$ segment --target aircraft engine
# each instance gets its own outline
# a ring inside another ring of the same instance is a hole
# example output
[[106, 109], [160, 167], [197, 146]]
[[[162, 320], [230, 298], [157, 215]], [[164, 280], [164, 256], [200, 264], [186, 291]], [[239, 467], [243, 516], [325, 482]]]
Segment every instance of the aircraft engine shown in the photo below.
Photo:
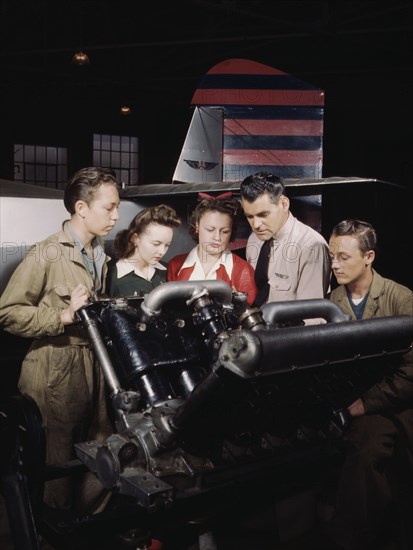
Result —
[[[310, 300], [269, 304], [261, 310], [248, 307], [244, 294], [234, 293], [223, 281], [188, 281], [163, 284], [144, 297], [111, 299], [92, 303], [80, 311], [80, 316], [88, 331], [108, 383], [113, 410], [114, 433], [103, 443], [87, 442], [76, 445], [76, 455], [99, 479], [104, 487], [135, 498], [146, 510], [157, 509], [172, 503], [177, 491], [198, 490], [214, 472], [225, 470], [227, 478], [231, 479], [231, 469], [238, 463], [255, 463], [316, 442], [339, 438], [347, 422], [345, 408], [360, 391], [383, 375], [384, 370], [394, 368], [392, 359], [410, 347], [412, 331], [412, 318], [402, 316], [351, 322], [336, 305], [326, 300]], [[326, 323], [305, 325], [303, 320], [322, 317]], [[368, 368], [374, 358], [374, 369]]]

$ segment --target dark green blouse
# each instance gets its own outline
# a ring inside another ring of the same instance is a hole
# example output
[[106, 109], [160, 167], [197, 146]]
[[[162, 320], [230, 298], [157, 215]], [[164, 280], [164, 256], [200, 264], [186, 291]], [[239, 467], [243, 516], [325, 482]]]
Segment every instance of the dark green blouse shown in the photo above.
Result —
[[167, 271], [156, 268], [152, 278], [150, 281], [139, 276], [132, 271], [120, 278], [118, 278], [116, 264], [109, 265], [106, 288], [107, 288], [107, 293], [110, 297], [133, 296], [150, 293], [154, 288], [166, 281], [166, 275]]

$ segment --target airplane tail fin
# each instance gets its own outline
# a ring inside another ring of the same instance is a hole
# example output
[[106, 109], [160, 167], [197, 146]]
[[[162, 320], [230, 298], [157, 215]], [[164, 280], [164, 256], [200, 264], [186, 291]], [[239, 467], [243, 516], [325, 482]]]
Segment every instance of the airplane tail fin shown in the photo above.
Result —
[[194, 108], [193, 116], [173, 178], [173, 182], [194, 182], [239, 181], [248, 175], [263, 170], [285, 178], [322, 178], [324, 91], [306, 82], [279, 70], [253, 61], [241, 59], [229, 59], [216, 65], [204, 76], [193, 96], [191, 104]]

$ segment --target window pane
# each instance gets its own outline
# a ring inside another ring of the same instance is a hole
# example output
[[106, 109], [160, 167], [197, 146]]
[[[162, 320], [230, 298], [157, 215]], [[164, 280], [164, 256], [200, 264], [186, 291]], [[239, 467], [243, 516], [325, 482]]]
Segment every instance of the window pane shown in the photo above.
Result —
[[[106, 167], [110, 167], [120, 174], [119, 181], [128, 184], [138, 184], [138, 137], [110, 135], [105, 135], [93, 134], [93, 160], [94, 164]], [[132, 177], [130, 173], [130, 169], [134, 169]]]
[[14, 160], [15, 162], [24, 160], [23, 159], [23, 156], [24, 146], [20, 144], [15, 144], [14, 149]]
[[99, 134], [93, 134], [93, 148], [96, 149], [100, 149], [101, 147], [101, 137], [103, 137]]
[[110, 136], [108, 135], [102, 135], [102, 140], [101, 147], [103, 150], [107, 150], [109, 151], [111, 147], [111, 143]]
[[120, 167], [120, 153], [116, 152], [113, 152], [112, 155], [112, 166], [115, 167]]
[[130, 168], [137, 168], [138, 166], [138, 155], [136, 154], [131, 154], [129, 164]]
[[126, 152], [122, 153], [121, 154], [121, 167], [124, 168], [128, 168], [130, 164], [129, 161], [130, 157], [129, 153], [124, 153]]
[[137, 185], [138, 183], [138, 171], [134, 169], [131, 169], [130, 172], [130, 185]]
[[31, 164], [26, 164], [25, 167], [25, 172], [24, 177], [26, 181], [30, 181], [32, 182], [36, 181], [35, 174], [35, 165]]
[[16, 180], [52, 187], [57, 187], [58, 181], [57, 176], [59, 167], [63, 176], [65, 182], [67, 178], [67, 149], [54, 146], [34, 145], [25, 145], [18, 144], [14, 146], [15, 154], [15, 172], [14, 176]]
[[23, 163], [15, 163], [14, 166], [14, 180], [17, 181], [23, 181]]
[[112, 136], [112, 150], [115, 151], [120, 151], [120, 145], [121, 137], [119, 136]]
[[111, 161], [111, 156], [110, 152], [103, 151], [102, 154], [101, 159], [102, 157], [102, 166], [105, 167], [110, 167], [111, 165], [110, 159]]
[[50, 164], [57, 164], [57, 148], [55, 147], [48, 147], [46, 148], [47, 154], [47, 163]]
[[131, 137], [130, 140], [130, 148], [131, 152], [133, 152], [137, 153], [138, 151], [138, 138], [136, 137]]
[[67, 167], [65, 166], [58, 166], [57, 169], [57, 177], [59, 185], [58, 186], [59, 188], [63, 188], [67, 180]]
[[36, 163], [45, 163], [46, 161], [46, 147], [42, 146], [35, 146], [35, 159]]
[[46, 167], [47, 181], [50, 185], [51, 183], [50, 187], [55, 187], [57, 186], [56, 175], [56, 166], [51, 166], [49, 165]]
[[47, 180], [46, 169], [46, 165], [43, 165], [37, 164], [35, 168], [35, 174], [36, 172], [35, 181], [40, 183], [41, 184], [45, 184]]
[[129, 184], [129, 171], [127, 170], [122, 170], [120, 171], [121, 177], [121, 181], [127, 183], [125, 184]]
[[57, 152], [58, 164], [63, 164], [67, 165], [67, 149], [65, 148], [57, 148]]

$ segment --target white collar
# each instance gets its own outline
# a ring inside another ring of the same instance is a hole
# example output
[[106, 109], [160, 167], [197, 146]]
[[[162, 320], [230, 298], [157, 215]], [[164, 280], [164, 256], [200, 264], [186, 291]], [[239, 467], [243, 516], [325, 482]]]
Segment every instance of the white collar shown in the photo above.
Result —
[[[198, 254], [198, 245], [189, 252], [182, 265], [179, 272], [183, 269], [194, 266], [194, 270], [191, 275], [191, 279], [195, 280], [194, 277], [196, 277], [196, 280], [202, 280], [206, 278], [204, 274], [203, 270]], [[233, 268], [233, 258], [232, 254], [230, 250], [226, 249], [221, 255], [208, 274], [208, 278], [213, 274], [214, 274], [213, 278], [216, 278], [215, 274], [218, 268], [223, 265], [229, 277], [231, 277]]]
[[[129, 259], [121, 259], [116, 262], [117, 272], [118, 278], [121, 278], [128, 274], [132, 272], [141, 277], [143, 276], [137, 269], [135, 263]], [[150, 266], [148, 272], [148, 276], [152, 277], [155, 270], [156, 269], [162, 270], [166, 270], [165, 266], [164, 266], [158, 262], [158, 263], [153, 266]]]

